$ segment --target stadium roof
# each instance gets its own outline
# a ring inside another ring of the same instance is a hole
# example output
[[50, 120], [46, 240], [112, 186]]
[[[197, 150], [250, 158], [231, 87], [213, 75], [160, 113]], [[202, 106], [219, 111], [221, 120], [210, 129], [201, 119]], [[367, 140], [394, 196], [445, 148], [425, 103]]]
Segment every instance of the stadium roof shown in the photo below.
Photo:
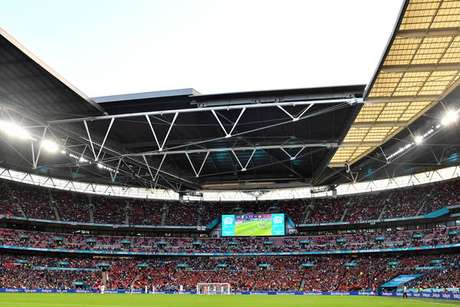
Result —
[[0, 84], [1, 104], [13, 107], [18, 110], [24, 110], [31, 114], [39, 116], [46, 120], [50, 119], [65, 118], [80, 116], [98, 115], [103, 114], [103, 109], [96, 103], [87, 97], [80, 91], [55, 72], [43, 62], [35, 56], [0, 27], [0, 72], [1, 78]]
[[360, 143], [357, 146], [339, 148], [330, 163], [331, 167], [354, 163], [400, 132], [436, 104], [458, 85], [460, 74], [460, 38], [459, 34], [460, 20], [460, 1], [434, 0], [412, 0], [406, 1], [392, 37], [385, 52], [378, 69], [365, 94], [365, 103], [347, 134], [343, 142], [349, 142]]
[[[58, 177], [93, 182], [145, 187], [161, 187], [177, 191], [207, 189], [254, 189], [340, 183], [346, 181], [387, 177], [435, 168], [458, 162], [454, 155], [459, 153], [460, 135], [454, 130], [442, 126], [440, 117], [447, 110], [459, 110], [460, 92], [458, 88], [460, 65], [460, 5], [458, 1], [411, 0], [405, 2], [392, 37], [374, 77], [367, 88], [362, 85], [246, 92], [203, 95], [193, 89], [186, 89], [89, 98], [51, 70], [4, 31], [0, 31], [0, 87], [1, 119], [19, 122], [33, 134], [33, 140], [23, 142], [1, 137], [0, 157], [2, 166]], [[45, 138], [58, 144], [61, 150], [55, 155], [42, 153], [40, 143]], [[414, 146], [414, 135], [423, 135], [426, 141], [420, 146]]]

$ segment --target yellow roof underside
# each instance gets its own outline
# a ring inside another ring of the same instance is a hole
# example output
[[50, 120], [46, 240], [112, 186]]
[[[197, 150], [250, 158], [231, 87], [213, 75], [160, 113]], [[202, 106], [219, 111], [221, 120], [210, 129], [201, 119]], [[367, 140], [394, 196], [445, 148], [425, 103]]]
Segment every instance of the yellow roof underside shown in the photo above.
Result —
[[338, 167], [354, 163], [377, 148], [402, 130], [436, 104], [449, 91], [459, 84], [460, 75], [460, 0], [410, 0], [406, 9], [403, 13], [403, 17], [391, 43], [388, 47], [383, 63], [377, 73], [374, 81], [369, 90], [363, 106], [339, 148], [329, 163], [331, 167]]

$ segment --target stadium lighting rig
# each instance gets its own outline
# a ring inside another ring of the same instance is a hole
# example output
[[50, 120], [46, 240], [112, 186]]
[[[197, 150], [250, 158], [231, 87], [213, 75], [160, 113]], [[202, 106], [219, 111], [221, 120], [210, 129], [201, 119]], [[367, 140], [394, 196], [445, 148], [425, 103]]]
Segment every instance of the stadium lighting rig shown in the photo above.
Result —
[[449, 126], [456, 122], [458, 119], [458, 114], [460, 110], [460, 109], [456, 111], [450, 110], [448, 110], [444, 116], [441, 121], [441, 124], [444, 126]]
[[106, 170], [113, 173], [118, 173], [118, 171], [114, 169], [99, 162], [98, 161], [97, 166], [98, 168], [104, 170]]
[[59, 150], [59, 146], [55, 141], [47, 139], [45, 139], [41, 141], [40, 145], [42, 149], [49, 153], [57, 153]]
[[432, 127], [422, 135], [417, 135], [413, 137], [413, 142], [408, 143], [404, 146], [399, 148], [398, 150], [391, 154], [386, 157], [388, 162], [393, 158], [397, 156], [416, 145], [421, 145], [425, 140], [444, 127], [448, 127], [452, 125], [457, 122], [460, 113], [460, 109], [456, 110], [447, 110], [443, 117], [441, 118], [441, 122]]
[[28, 130], [27, 130], [14, 122], [10, 121], [0, 120], [0, 131], [1, 131], [9, 137], [14, 138], [16, 138], [22, 140], [34, 140], [34, 139]]
[[81, 164], [96, 165], [98, 169], [105, 170], [114, 173], [118, 173], [118, 171], [114, 169], [99, 162], [93, 161], [89, 159], [82, 155], [77, 155], [64, 149], [61, 149], [59, 145], [55, 142], [51, 140], [46, 139], [41, 142], [41, 145], [42, 149], [46, 150], [47, 152], [54, 153], [60, 152], [60, 153], [69, 157], [75, 160], [79, 163]]
[[[8, 137], [17, 139], [25, 141], [31, 141], [33, 142], [37, 140], [27, 129], [12, 121], [0, 120], [0, 131], [7, 135]], [[40, 148], [50, 153], [55, 153], [59, 151], [59, 145], [54, 141], [50, 139], [44, 139], [40, 141]]]
[[83, 156], [79, 156], [72, 153], [70, 153], [67, 155], [71, 158], [72, 158], [80, 163], [86, 163], [91, 164], [91, 161], [90, 161], [84, 157]]
[[[27, 129], [12, 121], [4, 120], [0, 120], [0, 132], [4, 133], [6, 136], [24, 141], [38, 142]], [[53, 154], [59, 153], [67, 156], [81, 163], [93, 164], [91, 160], [88, 159], [83, 156], [76, 155], [72, 153], [69, 153], [63, 148], [55, 141], [48, 138], [46, 138], [39, 141], [40, 149], [48, 153]], [[108, 171], [114, 173], [118, 173], [118, 171], [99, 162], [95, 163], [99, 169]]]
[[417, 145], [419, 145], [423, 143], [424, 141], [424, 137], [422, 135], [418, 135], [414, 137], [414, 143]]

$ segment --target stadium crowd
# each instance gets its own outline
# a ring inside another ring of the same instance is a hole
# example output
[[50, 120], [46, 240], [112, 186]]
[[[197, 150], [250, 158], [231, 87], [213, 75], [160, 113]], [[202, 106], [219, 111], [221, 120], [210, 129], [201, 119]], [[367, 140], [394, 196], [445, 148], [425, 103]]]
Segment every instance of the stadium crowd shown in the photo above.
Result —
[[214, 237], [155, 237], [133, 236], [97, 235], [93, 236], [78, 234], [30, 231], [10, 229], [0, 229], [0, 242], [3, 248], [14, 246], [42, 248], [52, 248], [86, 250], [146, 252], [155, 253], [182, 253], [213, 252], [217, 253], [274, 252], [303, 251], [318, 251], [344, 249], [355, 250], [381, 248], [400, 248], [458, 243], [460, 234], [460, 226], [449, 227], [440, 227], [421, 230], [402, 230], [398, 229], [386, 230], [356, 230], [355, 232], [322, 234], [317, 234], [309, 236], [294, 236], [265, 238], [261, 237], [220, 238]]
[[[422, 273], [421, 277], [413, 281], [409, 286], [420, 288], [460, 288], [460, 255], [428, 255], [406, 256], [399, 254], [373, 254], [369, 256], [282, 256], [270, 254], [263, 256], [237, 256], [238, 253], [263, 253], [345, 250], [366, 250], [382, 248], [404, 248], [459, 243], [460, 227], [451, 222], [432, 226], [393, 227], [386, 229], [359, 229], [344, 231], [318, 232], [305, 235], [292, 234], [284, 237], [258, 237], [220, 238], [217, 230], [205, 236], [152, 233], [148, 235], [134, 234], [123, 236], [108, 231], [108, 234], [64, 231], [52, 232], [0, 228], [0, 287], [17, 288], [66, 288], [84, 287], [97, 288], [103, 284], [109, 289], [135, 289], [178, 290], [181, 285], [186, 290], [193, 290], [199, 282], [230, 283], [233, 290], [282, 290], [337, 291], [376, 289], [385, 282], [401, 274]], [[200, 226], [209, 224], [225, 213], [285, 213], [297, 224], [312, 224], [342, 221], [353, 223], [363, 221], [423, 215], [460, 202], [460, 180], [412, 188], [336, 198], [321, 198], [272, 202], [224, 203], [192, 203], [139, 200], [88, 195], [41, 188], [0, 180], [0, 216], [71, 222], [132, 225]], [[180, 257], [151, 256], [152, 258], [105, 258], [110, 252], [141, 252], [153, 254], [172, 253], [232, 253], [233, 257], [184, 256]], [[65, 249], [72, 258], [55, 258], [47, 256], [26, 256], [20, 254], [23, 248]], [[74, 251], [100, 251], [98, 258], [87, 255], [76, 258]], [[106, 282], [100, 271], [106, 271], [109, 277]], [[431, 265], [435, 259], [438, 265]]]
[[[83, 287], [98, 288], [102, 283], [102, 270], [107, 271], [108, 278], [105, 287], [109, 289], [142, 289], [146, 287], [150, 290], [179, 290], [181, 285], [186, 290], [194, 290], [197, 283], [203, 282], [216, 283], [230, 283], [232, 290], [284, 290], [329, 291], [375, 290], [385, 282], [401, 274], [422, 273], [422, 277], [416, 280], [417, 285], [421, 287], [456, 288], [460, 287], [459, 271], [460, 256], [456, 255], [383, 256], [360, 256], [336, 257], [330, 256], [308, 257], [198, 257], [134, 259], [109, 258], [103, 259], [81, 258], [58, 258], [34, 256], [18, 256], [2, 255], [0, 259], [0, 287], [13, 288], [68, 288]], [[424, 267], [432, 266], [433, 261], [441, 262], [442, 266], [434, 267], [428, 272], [420, 270]]]
[[234, 213], [285, 212], [297, 224], [311, 224], [335, 222], [340, 221], [354, 223], [363, 221], [423, 215], [447, 206], [460, 203], [460, 180], [452, 181], [403, 189], [386, 191], [369, 194], [335, 198], [314, 198], [306, 200], [292, 200], [273, 202], [252, 202], [236, 204], [232, 203], [191, 203], [125, 199], [112, 197], [94, 196], [42, 188], [6, 181], [0, 181], [0, 214], [4, 215], [37, 219], [108, 224], [196, 226], [209, 224], [223, 214]]

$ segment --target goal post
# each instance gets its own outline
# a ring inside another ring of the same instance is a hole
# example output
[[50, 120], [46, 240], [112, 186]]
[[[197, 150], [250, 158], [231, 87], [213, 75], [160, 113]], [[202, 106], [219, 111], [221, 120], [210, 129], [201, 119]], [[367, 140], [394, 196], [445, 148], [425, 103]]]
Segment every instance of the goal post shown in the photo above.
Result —
[[196, 293], [199, 294], [215, 295], [230, 294], [231, 292], [231, 287], [229, 283], [198, 283], [196, 287]]

